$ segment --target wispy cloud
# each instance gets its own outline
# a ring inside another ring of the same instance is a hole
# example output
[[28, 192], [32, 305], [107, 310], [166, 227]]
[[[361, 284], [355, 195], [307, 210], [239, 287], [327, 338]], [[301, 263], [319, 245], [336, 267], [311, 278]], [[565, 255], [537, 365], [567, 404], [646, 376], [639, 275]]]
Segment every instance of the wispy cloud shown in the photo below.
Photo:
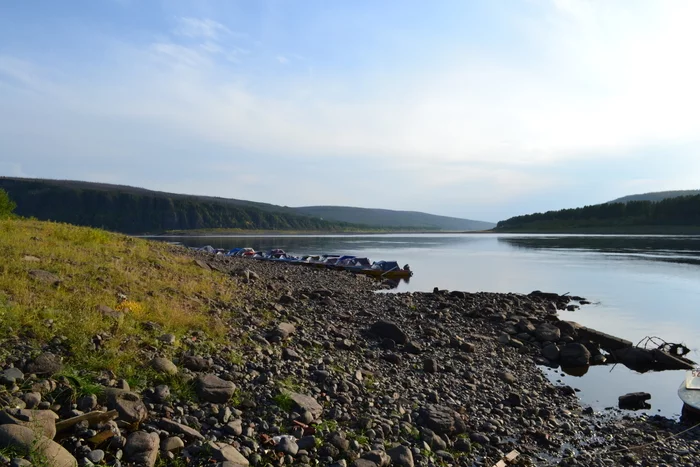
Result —
[[[224, 163], [246, 174], [255, 173], [256, 157], [301, 161], [312, 159], [330, 171], [347, 169], [360, 162], [402, 181], [403, 199], [409, 199], [414, 188], [436, 200], [500, 202], [560, 191], [578, 179], [572, 165], [583, 163], [603, 169], [610, 160], [644, 161], [643, 149], [650, 147], [664, 148], [667, 161], [677, 164], [656, 181], [659, 186], [673, 179], [700, 186], [700, 176], [681, 168], [700, 151], [700, 122], [695, 116], [700, 108], [700, 65], [693, 59], [700, 32], [692, 21], [700, 15], [699, 2], [587, 2], [571, 0], [529, 1], [527, 13], [501, 7], [498, 20], [508, 24], [510, 48], [521, 47], [523, 56], [459, 36], [461, 30], [446, 38], [424, 37], [425, 47], [409, 48], [415, 38], [390, 20], [373, 46], [355, 50], [352, 40], [336, 45], [338, 54], [318, 56], [318, 42], [273, 43], [270, 31], [284, 29], [276, 17], [266, 19], [253, 35], [243, 36], [221, 17], [178, 16], [174, 29], [133, 37], [115, 38], [97, 66], [65, 71], [70, 79], [55, 80], [43, 65], [41, 53], [28, 57], [17, 51], [0, 56], [0, 86], [20, 86], [40, 91], [61, 118], [39, 114], [50, 132], [65, 133], [64, 147], [77, 151], [71, 135], [89, 125], [94, 147], [122, 136], [115, 128], [130, 127], [132, 142], [122, 141], [123, 152], [141, 153], [143, 144], [153, 144], [150, 157], [168, 162], [173, 146], [217, 148]], [[223, 179], [218, 186], [202, 181], [199, 186], [222, 193], [231, 187]], [[213, 164], [214, 155], [187, 149], [199, 162]], [[266, 184], [265, 178], [239, 176], [240, 185]], [[651, 188], [653, 176], [642, 173], [630, 177]], [[8, 109], [0, 109], [0, 122], [14, 118]], [[624, 171], [605, 183], [623, 185]], [[32, 109], [18, 100], [15, 109]], [[395, 58], [410, 49], [410, 58]]]
[[219, 38], [223, 35], [228, 35], [232, 33], [227, 27], [220, 23], [211, 19], [205, 18], [181, 17], [183, 18], [178, 18], [178, 25], [175, 30], [175, 33], [182, 36], [193, 38], [203, 38], [214, 39]]

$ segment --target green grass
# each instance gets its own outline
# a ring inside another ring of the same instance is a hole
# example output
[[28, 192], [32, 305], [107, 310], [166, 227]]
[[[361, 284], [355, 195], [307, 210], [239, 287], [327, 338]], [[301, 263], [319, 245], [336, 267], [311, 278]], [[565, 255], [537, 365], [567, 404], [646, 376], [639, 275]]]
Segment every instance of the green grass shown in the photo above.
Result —
[[282, 410], [288, 413], [292, 411], [295, 405], [293, 401], [290, 396], [282, 392], [276, 395], [273, 399], [274, 403]]
[[[209, 313], [212, 303], [227, 304], [234, 310], [238, 303], [236, 283], [226, 275], [202, 269], [178, 249], [165, 243], [146, 241], [97, 229], [72, 226], [67, 224], [21, 219], [0, 219], [0, 317], [0, 343], [20, 337], [42, 346], [58, 335], [66, 337], [71, 356], [68, 362], [72, 367], [97, 371], [109, 368], [120, 377], [128, 378], [141, 371], [142, 364], [139, 349], [149, 345], [160, 345], [156, 338], [163, 333], [172, 333], [181, 338], [194, 330], [204, 331], [209, 339], [218, 342], [225, 342], [226, 324]], [[62, 280], [58, 286], [35, 280], [28, 274], [33, 268], [55, 273]], [[123, 312], [124, 319], [119, 322], [104, 317], [97, 309], [98, 305], [104, 305]], [[104, 336], [101, 349], [95, 350], [91, 340], [97, 333]], [[160, 331], [146, 331], [141, 325], [148, 321], [159, 325]], [[39, 258], [38, 262], [23, 260], [28, 255]], [[126, 294], [127, 300], [120, 300], [119, 294]]]

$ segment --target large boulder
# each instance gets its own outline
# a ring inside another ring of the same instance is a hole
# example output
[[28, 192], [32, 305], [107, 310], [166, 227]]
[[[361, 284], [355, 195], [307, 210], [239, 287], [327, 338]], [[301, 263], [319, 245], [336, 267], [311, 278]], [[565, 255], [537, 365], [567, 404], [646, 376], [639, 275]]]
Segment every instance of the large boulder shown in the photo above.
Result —
[[41, 460], [40, 465], [48, 467], [76, 467], [77, 463], [76, 459], [67, 450], [57, 443], [50, 439], [37, 433], [28, 427], [14, 424], [8, 424], [4, 425], [0, 425], [0, 448], [17, 448], [21, 450], [33, 453]]
[[284, 392], [294, 403], [296, 408], [300, 411], [308, 411], [312, 415], [313, 419], [318, 419], [322, 414], [323, 408], [314, 397], [286, 390]]
[[57, 414], [50, 410], [9, 409], [0, 412], [0, 425], [13, 424], [23, 426], [31, 429], [37, 433], [50, 439], [53, 439], [56, 433], [56, 422], [59, 418]]
[[391, 339], [398, 344], [404, 344], [408, 342], [408, 336], [399, 326], [392, 322], [385, 320], [381, 320], [376, 322], [371, 326], [370, 331], [374, 334], [381, 338]]
[[153, 467], [156, 461], [160, 444], [160, 439], [157, 433], [148, 433], [144, 431], [136, 431], [128, 437], [124, 450], [125, 460], [134, 464], [149, 467]]
[[109, 409], [118, 411], [118, 419], [130, 423], [139, 423], [147, 418], [148, 414], [148, 410], [138, 394], [133, 392], [128, 391], [115, 388], [106, 388], [102, 395], [106, 398], [106, 404]]
[[209, 442], [207, 445], [210, 450], [215, 460], [222, 462], [227, 462], [233, 467], [246, 467], [249, 465], [249, 461], [234, 447], [228, 444], [222, 443]]
[[421, 424], [439, 434], [445, 434], [454, 435], [466, 432], [466, 425], [460, 416], [452, 409], [448, 407], [440, 405], [431, 405], [424, 406], [419, 412]]
[[561, 336], [561, 332], [559, 328], [549, 323], [542, 323], [535, 328], [534, 334], [537, 340], [544, 342], [558, 342]]
[[158, 372], [163, 374], [174, 375], [178, 373], [178, 369], [176, 365], [170, 360], [166, 358], [162, 357], [157, 357], [150, 361], [151, 367]]
[[388, 450], [387, 453], [391, 459], [392, 463], [397, 466], [404, 467], [414, 467], [414, 462], [413, 455], [411, 449], [406, 446], [401, 445], [394, 448]]
[[542, 355], [548, 360], [555, 363], [559, 362], [560, 354], [560, 347], [553, 343], [547, 345], [543, 347], [541, 351]]
[[198, 377], [196, 381], [197, 394], [203, 401], [215, 403], [225, 403], [232, 397], [236, 389], [235, 383], [224, 380], [213, 374], [206, 374]]
[[577, 367], [586, 366], [590, 364], [591, 353], [585, 346], [579, 343], [570, 343], [560, 348], [560, 364], [564, 367]]
[[32, 362], [27, 365], [27, 373], [50, 376], [61, 371], [64, 368], [60, 356], [47, 352], [41, 354]]

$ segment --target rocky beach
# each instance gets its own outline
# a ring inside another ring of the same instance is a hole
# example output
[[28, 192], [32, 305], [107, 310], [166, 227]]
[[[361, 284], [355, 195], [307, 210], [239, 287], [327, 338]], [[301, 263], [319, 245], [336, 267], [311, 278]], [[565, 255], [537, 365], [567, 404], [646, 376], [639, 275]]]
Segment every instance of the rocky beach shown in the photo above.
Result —
[[[75, 352], [61, 335], [50, 336], [40, 347], [21, 330], [4, 342], [0, 423], [0, 463], [15, 466], [168, 465], [269, 466], [289, 465], [342, 467], [544, 465], [588, 466], [623, 465], [696, 465], [700, 456], [700, 428], [661, 417], [633, 417], [622, 413], [600, 414], [581, 406], [572, 387], [552, 384], [536, 365], [561, 363], [587, 364], [605, 357], [579, 342], [575, 326], [557, 319], [557, 311], [578, 304], [582, 298], [535, 292], [528, 295], [435, 290], [431, 293], [390, 293], [376, 280], [348, 273], [204, 254], [168, 245], [169, 253], [182, 257], [205, 275], [225, 280], [238, 292], [235, 303], [223, 296], [196, 294], [186, 298], [204, 305], [210, 318], [225, 329], [224, 339], [216, 339], [200, 328], [178, 335], [166, 331], [164, 324], [143, 320], [139, 325], [143, 335], [134, 335], [140, 365], [129, 380], [110, 370], [74, 366], [65, 371]], [[33, 263], [32, 282], [55, 287], [64, 279], [40, 268], [42, 258], [25, 255], [24, 262]], [[96, 309], [106, 324], [120, 322], [132, 309], [101, 304]], [[96, 354], [115, 335], [115, 324], [89, 337]], [[129, 291], [113, 287], [116, 302], [130, 303]]]

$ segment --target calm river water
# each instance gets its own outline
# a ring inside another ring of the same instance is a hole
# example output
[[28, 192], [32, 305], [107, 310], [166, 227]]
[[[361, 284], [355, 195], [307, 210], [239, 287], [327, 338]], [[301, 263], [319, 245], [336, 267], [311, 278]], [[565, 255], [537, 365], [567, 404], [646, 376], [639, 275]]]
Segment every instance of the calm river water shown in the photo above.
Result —
[[[401, 283], [397, 291], [432, 291], [435, 286], [449, 290], [529, 293], [534, 290], [580, 295], [595, 303], [575, 312], [564, 312], [560, 316], [637, 343], [646, 336], [658, 336], [670, 342], [683, 342], [692, 350], [688, 357], [700, 363], [700, 237], [678, 236], [608, 236], [481, 234], [412, 234], [405, 235], [272, 236], [184, 237], [158, 237], [164, 240], [180, 242], [189, 246], [211, 245], [217, 248], [252, 247], [258, 250], [281, 248], [291, 254], [340, 253], [367, 256], [372, 260], [387, 259], [410, 264], [414, 274], [409, 283]], [[580, 390], [579, 396], [584, 404], [600, 410], [617, 405], [617, 397], [628, 392], [645, 391], [652, 394], [650, 412], [672, 417], [679, 416], [682, 404], [677, 396], [677, 390], [684, 376], [682, 370], [639, 374], [621, 365], [592, 367], [584, 377], [564, 376], [556, 370], [542, 369], [554, 382], [560, 381]]]

